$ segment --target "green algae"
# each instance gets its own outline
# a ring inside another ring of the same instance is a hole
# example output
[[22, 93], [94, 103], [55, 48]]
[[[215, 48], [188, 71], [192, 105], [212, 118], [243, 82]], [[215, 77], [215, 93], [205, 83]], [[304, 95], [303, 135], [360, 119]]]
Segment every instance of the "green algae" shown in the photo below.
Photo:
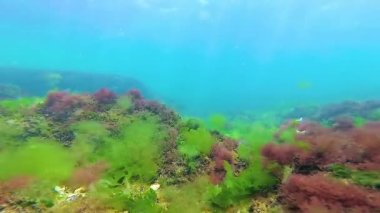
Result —
[[353, 122], [355, 126], [356, 127], [360, 127], [364, 126], [367, 122], [367, 121], [366, 119], [362, 117], [357, 116], [353, 118]]
[[212, 146], [212, 145], [215, 141], [214, 137], [213, 137], [207, 129], [203, 128], [200, 128], [196, 129], [191, 129], [182, 133], [183, 140], [181, 144], [179, 146], [179, 151], [184, 155], [190, 158], [192, 158], [201, 155], [206, 155], [210, 153]]
[[210, 128], [215, 130], [222, 131], [226, 129], [227, 125], [227, 119], [224, 115], [220, 114], [215, 114], [211, 116], [210, 115], [209, 122]]
[[[163, 186], [162, 192], [158, 193], [149, 189], [149, 185], [158, 180], [165, 182], [159, 175], [162, 164], [166, 154], [164, 150], [168, 139], [168, 126], [164, 125], [159, 117], [148, 112], [133, 113], [130, 109], [131, 103], [129, 98], [125, 99], [121, 98], [115, 106], [104, 112], [83, 111], [67, 123], [51, 122], [48, 117], [40, 116], [38, 110], [28, 113], [15, 111], [0, 117], [1, 123], [5, 128], [0, 128], [1, 139], [10, 143], [21, 142], [13, 148], [5, 144], [0, 159], [0, 166], [6, 165], [0, 176], [3, 180], [22, 175], [32, 176], [40, 180], [29, 187], [19, 191], [18, 195], [36, 205], [46, 206], [57, 205], [54, 201], [56, 195], [50, 191], [54, 185], [70, 179], [75, 169], [82, 168], [97, 162], [106, 162], [107, 168], [92, 185], [91, 189], [87, 193], [88, 197], [97, 201], [108, 208], [119, 211], [142, 212], [176, 212], [187, 204], [189, 210], [204, 210], [223, 209], [246, 200], [255, 193], [259, 193], [266, 188], [271, 188], [273, 181], [261, 165], [260, 152], [261, 146], [272, 139], [273, 129], [259, 123], [241, 123], [242, 128], [227, 129], [225, 116], [219, 115], [213, 116], [211, 123], [212, 129], [225, 133], [235, 131], [238, 139], [243, 141], [238, 151], [239, 157], [247, 162], [247, 168], [243, 169], [237, 176], [229, 169], [225, 182], [218, 186], [212, 185], [206, 177], [212, 146], [217, 140], [216, 132], [212, 133], [206, 127], [201, 120], [193, 119], [183, 119], [179, 125], [179, 137], [171, 139], [177, 143], [171, 145], [179, 155], [174, 165], [182, 165], [174, 170], [181, 170], [180, 175], [189, 175], [188, 181], [180, 185], [168, 186]], [[58, 137], [52, 134], [57, 131], [74, 136], [68, 147], [64, 148], [60, 145], [61, 141], [53, 140]], [[30, 137], [34, 135], [43, 135], [47, 137]], [[228, 201], [227, 205], [222, 205], [222, 200]], [[10, 160], [18, 158], [17, 163]], [[17, 119], [13, 120], [16, 115]]]
[[130, 96], [124, 96], [120, 97], [117, 101], [116, 106], [123, 110], [127, 110], [131, 108], [133, 105], [132, 100]]
[[[30, 111], [10, 111], [0, 116], [0, 166], [6, 169], [0, 171], [0, 181], [24, 175], [35, 177], [38, 181], [16, 193], [24, 203], [23, 205], [39, 206], [43, 209], [54, 205], [54, 211], [59, 208], [58, 195], [51, 190], [55, 184], [66, 184], [76, 170], [100, 162], [105, 163], [106, 167], [88, 187], [84, 200], [89, 199], [91, 204], [119, 212], [207, 212], [248, 211], [254, 197], [266, 196], [267, 193], [276, 192], [278, 185], [294, 172], [291, 167], [282, 167], [271, 162], [263, 164], [264, 160], [261, 155], [261, 150], [268, 142], [277, 142], [293, 144], [302, 149], [309, 149], [308, 143], [295, 140], [297, 121], [284, 130], [280, 128], [277, 120], [271, 115], [262, 114], [264, 120], [250, 119], [235, 119], [227, 120], [223, 115], [217, 114], [203, 121], [196, 119], [182, 119], [173, 126], [163, 123], [161, 118], [149, 110], [133, 111], [131, 99], [122, 97], [113, 107], [101, 112], [84, 109], [65, 123], [53, 122], [38, 109]], [[235, 163], [225, 162], [226, 175], [223, 182], [217, 185], [211, 184], [207, 177], [214, 165], [212, 146], [228, 138], [234, 139], [240, 145], [233, 151]], [[378, 189], [378, 172], [360, 171], [345, 168], [334, 170], [338, 175], [358, 185]], [[53, 133], [58, 129], [71, 137], [68, 147], [62, 148], [62, 140]], [[78, 209], [87, 208], [79, 200], [76, 204], [65, 201], [65, 206], [78, 205]], [[157, 191], [149, 188], [152, 183], [160, 183], [161, 187]], [[168, 182], [169, 177], [178, 180]], [[94, 171], [89, 171], [89, 176], [94, 175]], [[275, 177], [273, 171], [280, 172]]]
[[243, 159], [250, 161], [253, 161], [252, 157], [253, 158], [254, 158], [260, 155], [261, 149], [264, 145], [273, 140], [273, 136], [276, 130], [276, 128], [272, 127], [267, 127], [260, 123], [256, 122], [256, 123], [251, 124], [244, 133], [244, 134], [239, 137], [242, 142], [238, 148], [238, 153], [240, 158]]
[[30, 176], [42, 179], [50, 180], [54, 182], [57, 182], [65, 180], [70, 176], [73, 171], [75, 163], [72, 158], [68, 150], [65, 149], [53, 141], [49, 141], [41, 138], [31, 138], [26, 142], [27, 144], [21, 147], [19, 147], [2, 151], [0, 157], [0, 179], [4, 180], [20, 176]]
[[215, 186], [209, 190], [209, 198], [212, 204], [217, 208], [223, 209], [246, 202], [249, 202], [249, 200], [253, 195], [258, 194], [264, 193], [268, 190], [275, 186], [279, 181], [271, 175], [262, 165], [260, 161], [256, 161], [258, 162], [253, 163], [239, 174], [235, 176], [230, 165], [225, 163], [225, 168], [227, 168], [227, 173], [224, 181], [222, 184]]
[[242, 142], [237, 150], [239, 158], [245, 161], [249, 165], [245, 169], [238, 174], [235, 175], [230, 165], [226, 163], [224, 168], [227, 168], [227, 173], [223, 183], [210, 189], [209, 194], [209, 198], [212, 204], [219, 208], [224, 209], [240, 203], [248, 202], [250, 197], [255, 194], [262, 193], [276, 185], [279, 180], [272, 176], [268, 169], [263, 166], [261, 154], [260, 154], [262, 147], [273, 139], [273, 135], [276, 130], [274, 127], [267, 127], [260, 123], [253, 123], [240, 135]]
[[78, 163], [79, 164], [84, 164], [98, 161], [100, 157], [98, 153], [100, 149], [102, 149], [106, 140], [110, 133], [104, 126], [103, 124], [97, 121], [86, 120], [80, 121], [75, 123], [70, 126], [70, 129], [75, 133], [75, 138], [72, 145], [70, 149]]
[[202, 212], [207, 211], [205, 210], [210, 209], [209, 202], [207, 199], [207, 190], [212, 186], [209, 182], [207, 178], [202, 176], [197, 178], [193, 181], [180, 186], [171, 186], [164, 188], [161, 193], [162, 198], [167, 204], [167, 212], [172, 213], [181, 212], [185, 213]]
[[380, 172], [378, 171], [362, 171], [348, 168], [343, 165], [339, 164], [335, 164], [330, 166], [330, 168], [332, 175], [338, 178], [350, 179], [353, 183], [367, 187], [373, 188], [380, 189]]
[[8, 100], [4, 100], [0, 101], [0, 109], [3, 109], [7, 111], [7, 112], [14, 113], [20, 112], [22, 110], [27, 109], [43, 102], [43, 99], [39, 98], [18, 98], [20, 99]]
[[23, 130], [22, 126], [18, 122], [17, 120], [2, 118], [0, 116], [0, 151], [10, 146], [14, 146], [20, 143], [22, 138]]
[[[110, 132], [105, 128], [104, 124], [98, 121], [87, 120], [83, 120], [75, 123], [70, 126], [70, 129], [74, 132], [75, 136], [75, 137], [72, 148], [82, 147], [83, 150], [94, 151], [97, 149], [101, 148], [104, 144], [107, 138], [110, 134]], [[76, 151], [80, 151], [79, 149]]]
[[103, 138], [107, 137], [108, 133], [108, 132], [102, 123], [95, 121], [87, 120], [83, 120], [85, 121], [82, 121], [72, 124], [71, 127], [75, 132], [76, 134], [85, 136], [90, 137], [92, 137], [92, 139], [97, 138]]
[[157, 204], [157, 193], [145, 185], [133, 185], [127, 182], [121, 184], [108, 179], [104, 179], [94, 186], [94, 191], [90, 192], [89, 196], [101, 202], [106, 206], [113, 209], [120, 211], [141, 212], [162, 212]]
[[158, 160], [160, 156], [160, 145], [165, 135], [165, 130], [161, 129], [158, 118], [157, 117], [148, 115], [149, 116], [140, 118], [121, 128], [121, 135], [113, 138], [109, 138], [105, 146], [105, 159], [111, 166], [114, 169], [124, 168], [127, 172], [127, 177], [149, 182], [155, 177], [158, 169]]

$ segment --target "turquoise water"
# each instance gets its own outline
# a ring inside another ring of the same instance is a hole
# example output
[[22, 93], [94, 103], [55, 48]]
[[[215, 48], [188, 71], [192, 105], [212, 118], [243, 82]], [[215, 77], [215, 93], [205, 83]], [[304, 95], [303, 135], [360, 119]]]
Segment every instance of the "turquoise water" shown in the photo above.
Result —
[[103, 1], [99, 0], [0, 0], [0, 67], [10, 67], [59, 71], [77, 71], [113, 74], [119, 74], [138, 79], [152, 91], [155, 98], [163, 101], [185, 113], [197, 115], [205, 115], [217, 112], [228, 113], [235, 113], [247, 110], [313, 103], [336, 102], [348, 99], [362, 100], [379, 98], [380, 46], [380, 2], [376, 0], [311, 0], [307, 1], [295, 0], [266, 1], [250, 0], [128, 0]]

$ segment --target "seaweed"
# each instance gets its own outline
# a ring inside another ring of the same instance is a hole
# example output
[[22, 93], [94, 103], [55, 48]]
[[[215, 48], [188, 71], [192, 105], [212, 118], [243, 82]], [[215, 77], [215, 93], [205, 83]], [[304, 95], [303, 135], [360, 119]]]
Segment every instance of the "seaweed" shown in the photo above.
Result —
[[[353, 117], [337, 117], [325, 120], [328, 125], [301, 119], [281, 122], [276, 113], [245, 113], [241, 116], [232, 117], [216, 114], [204, 119], [184, 118], [164, 105], [156, 101], [145, 99], [137, 89], [120, 96], [107, 89], [102, 89], [93, 94], [72, 94], [65, 92], [51, 92], [44, 102], [39, 99], [19, 99], [0, 101], [0, 205], [7, 211], [15, 210], [41, 212], [124, 212], [238, 212], [281, 211], [300, 212], [327, 211], [375, 211], [379, 209], [380, 124], [367, 119], [367, 113], [359, 113]], [[372, 110], [377, 104], [367, 102]]]
[[122, 168], [126, 170], [128, 179], [137, 179], [146, 182], [152, 181], [156, 177], [158, 169], [158, 162], [162, 141], [165, 136], [166, 132], [160, 129], [160, 127], [157, 116], [149, 115], [142, 117], [123, 127], [121, 131], [121, 135], [107, 140], [105, 147], [104, 158], [110, 165], [112, 169], [118, 169]]
[[0, 172], [0, 180], [5, 180], [19, 176], [32, 176], [41, 179], [45, 179], [57, 182], [67, 179], [73, 171], [75, 163], [71, 156], [70, 152], [59, 145], [55, 142], [39, 138], [30, 138], [26, 145], [12, 149], [2, 150], [0, 157], [0, 167], [2, 168]]
[[116, 106], [122, 109], [123, 110], [127, 111], [127, 110], [131, 109], [133, 103], [132, 102], [132, 98], [129, 96], [122, 96], [117, 99], [117, 101]]
[[221, 131], [225, 130], [227, 127], [227, 119], [224, 115], [220, 114], [213, 114], [209, 119], [209, 124], [211, 129]]
[[134, 186], [128, 182], [120, 183], [114, 180], [108, 178], [104, 178], [99, 182], [95, 185], [93, 191], [89, 192], [88, 196], [92, 199], [101, 203], [101, 206], [105, 206], [119, 211], [144, 212], [160, 212], [160, 208], [157, 204], [157, 195], [155, 191], [145, 185], [134, 184]]
[[334, 177], [351, 180], [355, 184], [367, 187], [376, 189], [380, 189], [380, 172], [376, 171], [363, 171], [352, 169], [340, 164], [335, 164], [331, 166], [330, 165], [330, 170]]
[[249, 131], [243, 136], [245, 143], [240, 144], [237, 150], [239, 158], [246, 161], [247, 165], [239, 174], [235, 174], [233, 166], [225, 162], [224, 167], [226, 170], [226, 174], [224, 178], [224, 181], [210, 190], [210, 199], [213, 205], [219, 208], [225, 209], [241, 202], [248, 201], [253, 195], [268, 192], [278, 183], [279, 179], [272, 175], [270, 171], [264, 167], [260, 153], [263, 146], [273, 138], [274, 128], [267, 128], [257, 123], [251, 126]]
[[39, 98], [23, 97], [21, 98], [9, 100], [1, 100], [0, 103], [0, 109], [8, 113], [9, 114], [13, 113], [18, 113], [31, 108], [41, 103], [42, 101], [43, 100]]
[[296, 130], [300, 133], [295, 136], [294, 140], [302, 142], [300, 147], [293, 144], [269, 144], [264, 149], [263, 154], [267, 159], [276, 161], [282, 164], [294, 165], [298, 168], [305, 167], [324, 169], [330, 165], [336, 163], [345, 163], [349, 162], [354, 165], [359, 166], [370, 162], [376, 165], [380, 164], [377, 156], [380, 152], [379, 133], [378, 135], [379, 125], [376, 123], [368, 123], [360, 128], [350, 128], [350, 130], [344, 129], [326, 128], [314, 123], [310, 123], [308, 124], [304, 124]]
[[43, 113], [54, 121], [59, 122], [64, 122], [68, 120], [69, 120], [76, 110], [78, 110], [82, 108], [89, 103], [86, 102], [90, 101], [90, 98], [84, 95], [72, 95], [68, 93], [64, 92], [53, 92], [48, 95], [48, 96], [42, 108]]
[[368, 190], [354, 185], [349, 185], [337, 180], [322, 174], [316, 174], [311, 176], [299, 175], [292, 175], [285, 184], [281, 186], [281, 193], [282, 201], [285, 205], [287, 209], [293, 212], [299, 211], [302, 212], [309, 212], [318, 210], [319, 212], [323, 212], [327, 211], [332, 212], [344, 212], [348, 211], [359, 212], [373, 212], [380, 209], [380, 193], [375, 191]]
[[253, 164], [239, 174], [240, 175], [235, 176], [230, 165], [225, 163], [225, 167], [227, 171], [226, 176], [223, 182], [219, 185], [212, 187], [209, 192], [210, 200], [215, 207], [225, 209], [232, 206], [243, 202], [247, 202], [252, 195], [263, 193], [267, 191], [273, 187], [277, 184], [277, 179], [270, 174], [261, 164], [262, 163], [258, 162]]
[[201, 155], [209, 155], [213, 146], [211, 145], [215, 143], [215, 139], [206, 128], [199, 128], [197, 129], [191, 129], [187, 131], [185, 131], [181, 133], [183, 140], [180, 144], [179, 147], [179, 151], [184, 155], [189, 158], [193, 158], [198, 156]]
[[212, 183], [217, 184], [223, 182], [226, 172], [226, 170], [224, 166], [224, 162], [228, 163], [235, 169], [237, 162], [237, 155], [236, 151], [235, 151], [239, 144], [235, 141], [227, 138], [223, 140], [223, 141], [213, 145], [212, 154], [213, 159], [214, 163], [210, 176], [211, 180]]
[[190, 213], [195, 212], [201, 212], [206, 211], [211, 209], [208, 204], [207, 195], [207, 189], [211, 186], [206, 177], [201, 176], [190, 182], [180, 186], [171, 186], [163, 189], [161, 198], [165, 201], [167, 208], [167, 212], [173, 213], [178, 212]]
[[11, 146], [15, 146], [22, 143], [22, 139], [23, 129], [19, 122], [17, 120], [1, 118], [0, 116], [0, 151], [10, 147]]
[[93, 97], [97, 104], [100, 105], [108, 105], [116, 103], [117, 97], [117, 95], [111, 91], [106, 88], [102, 88], [93, 94]]

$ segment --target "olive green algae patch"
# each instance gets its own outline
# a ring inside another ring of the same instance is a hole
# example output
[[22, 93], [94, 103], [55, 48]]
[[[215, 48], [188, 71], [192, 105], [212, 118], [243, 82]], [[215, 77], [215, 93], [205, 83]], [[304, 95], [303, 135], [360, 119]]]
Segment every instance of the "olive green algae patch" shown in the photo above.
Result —
[[69, 150], [65, 149], [53, 141], [49, 141], [39, 138], [32, 138], [26, 142], [27, 144], [21, 147], [5, 150], [0, 153], [0, 179], [3, 180], [19, 176], [30, 176], [41, 179], [57, 182], [65, 180], [70, 177], [75, 166], [75, 162], [70, 153]]
[[355, 184], [376, 189], [380, 189], [380, 171], [362, 171], [348, 168], [343, 165], [339, 164], [334, 164], [330, 166], [330, 171], [334, 177], [351, 180]]
[[240, 137], [241, 143], [237, 151], [239, 158], [246, 163], [246, 168], [238, 174], [234, 173], [233, 169], [229, 164], [225, 163], [226, 175], [224, 182], [218, 185], [209, 188], [208, 193], [208, 198], [214, 207], [222, 211], [233, 206], [249, 202], [251, 197], [256, 194], [262, 194], [273, 189], [273, 188], [280, 181], [270, 173], [270, 171], [263, 166], [262, 157], [260, 153], [263, 146], [273, 139], [273, 135], [277, 128], [266, 126], [260, 123], [252, 123], [241, 132]]
[[18, 98], [20, 99], [12, 100], [4, 100], [0, 101], [0, 109], [2, 109], [10, 113], [16, 113], [21, 111], [27, 109], [31, 108], [33, 106], [43, 102], [43, 99], [39, 98]]
[[120, 97], [117, 101], [116, 106], [121, 109], [123, 110], [127, 110], [131, 108], [133, 105], [133, 103], [130, 97], [128, 96], [124, 96]]
[[199, 128], [197, 129], [191, 129], [182, 133], [183, 140], [181, 144], [179, 146], [179, 151], [186, 156], [191, 157], [189, 158], [195, 157], [202, 154], [204, 155], [208, 155], [210, 153], [212, 146], [215, 142], [215, 139], [206, 128]]
[[209, 203], [207, 199], [207, 191], [209, 187], [212, 187], [207, 177], [200, 176], [193, 181], [180, 186], [170, 186], [163, 189], [161, 193], [161, 198], [165, 204], [168, 213], [173, 213], [182, 212], [182, 213], [205, 212], [209, 212], [210, 208]]
[[130, 123], [121, 128], [121, 132], [120, 136], [108, 139], [106, 143], [104, 155], [107, 162], [111, 165], [112, 169], [116, 169], [125, 168], [129, 178], [138, 179], [144, 181], [149, 181], [155, 177], [159, 167], [158, 162], [161, 152], [161, 144], [166, 134], [165, 130], [161, 128], [157, 117], [148, 115], [148, 116], [142, 118], [138, 118]]
[[220, 114], [215, 114], [211, 116], [210, 116], [209, 120], [209, 124], [210, 128], [215, 130], [222, 131], [226, 129], [227, 125], [227, 119], [224, 115]]

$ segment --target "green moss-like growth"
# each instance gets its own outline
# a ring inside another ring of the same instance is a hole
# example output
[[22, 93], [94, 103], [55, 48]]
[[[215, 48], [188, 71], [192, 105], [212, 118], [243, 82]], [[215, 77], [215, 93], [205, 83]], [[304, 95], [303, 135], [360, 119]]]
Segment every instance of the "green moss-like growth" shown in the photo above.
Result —
[[79, 163], [95, 162], [99, 156], [95, 154], [104, 146], [105, 141], [109, 135], [109, 133], [106, 129], [102, 123], [95, 121], [88, 120], [84, 120], [71, 125], [71, 128], [75, 135], [75, 138], [73, 144], [70, 148], [75, 156]]
[[116, 106], [123, 110], [127, 110], [131, 108], [133, 105], [133, 103], [130, 96], [123, 96], [119, 98], [118, 98]]
[[131, 212], [138, 212], [145, 213], [143, 212], [156, 213], [161, 212], [161, 210], [157, 204], [157, 195], [154, 190], [149, 190], [139, 196], [132, 198], [127, 199], [125, 202], [126, 202], [127, 210]]
[[363, 171], [350, 169], [342, 165], [339, 164], [335, 164], [330, 167], [330, 169], [332, 173], [335, 177], [340, 178], [349, 179], [356, 184], [364, 186], [373, 188], [380, 189], [380, 172], [376, 171]]
[[168, 211], [167, 212], [171, 213], [184, 212], [182, 213], [205, 212], [209, 208], [207, 198], [207, 190], [211, 185], [206, 177], [198, 177], [197, 179], [191, 182], [185, 184], [181, 186], [171, 186], [163, 189], [162, 195], [165, 202], [167, 202]]
[[58, 145], [56, 141], [49, 141], [39, 138], [32, 138], [27, 142], [28, 144], [21, 147], [2, 151], [0, 155], [0, 179], [5, 180], [13, 177], [22, 176], [30, 176], [42, 179], [54, 181], [62, 181], [68, 178], [72, 172], [75, 164], [68, 150], [66, 150]]
[[357, 116], [358, 117], [354, 117], [353, 122], [356, 128], [357, 127], [361, 127], [365, 125], [367, 121], [366, 120], [365, 118]]
[[242, 143], [239, 145], [238, 152], [240, 158], [252, 162], [254, 157], [255, 158], [259, 156], [261, 151], [262, 146], [269, 142], [273, 140], [273, 136], [275, 131], [276, 131], [276, 128], [272, 127], [267, 127], [263, 125], [260, 123], [254, 123], [249, 127], [241, 137]]
[[8, 112], [12, 113], [16, 113], [29, 108], [37, 104], [42, 103], [43, 100], [39, 98], [18, 98], [20, 99], [10, 100], [4, 100], [0, 101], [0, 107]]
[[212, 145], [215, 141], [215, 139], [206, 128], [199, 128], [197, 129], [191, 129], [187, 131], [184, 131], [182, 134], [183, 141], [182, 142], [179, 146], [179, 151], [186, 156], [190, 158], [192, 158], [201, 155], [206, 155], [210, 154], [211, 149]]
[[216, 207], [224, 209], [242, 202], [248, 202], [250, 197], [257, 193], [260, 193], [269, 190], [278, 183], [277, 179], [271, 175], [267, 169], [263, 167], [260, 151], [262, 147], [273, 139], [273, 133], [275, 132], [275, 128], [267, 127], [259, 123], [254, 123], [242, 136], [242, 142], [238, 149], [239, 158], [246, 161], [249, 166], [239, 174], [235, 176], [230, 165], [226, 163], [224, 168], [227, 168], [227, 174], [223, 183], [222, 184], [211, 189], [210, 194], [210, 200]]
[[96, 121], [92, 121], [88, 120], [89, 121], [81, 121], [72, 125], [72, 128], [78, 136], [79, 135], [84, 136], [91, 137], [91, 139], [98, 139], [106, 137], [108, 133], [108, 131], [107, 131], [102, 123]]
[[227, 123], [227, 119], [224, 115], [220, 114], [214, 114], [216, 115], [212, 115], [209, 119], [210, 127], [215, 130], [222, 131], [226, 129]]
[[93, 191], [90, 192], [89, 197], [93, 198], [102, 202], [106, 207], [114, 209], [119, 211], [142, 212], [162, 212], [157, 204], [157, 196], [156, 192], [150, 189], [148, 185], [135, 184], [131, 184], [127, 182], [122, 183], [106, 178], [101, 181], [95, 186]]
[[151, 115], [141, 117], [136, 119], [136, 120], [122, 128], [120, 136], [107, 141], [105, 155], [106, 159], [114, 169], [124, 168], [127, 172], [128, 179], [134, 178], [143, 181], [150, 181], [155, 177], [158, 169], [158, 162], [160, 155], [160, 146], [166, 133], [160, 126], [158, 118]]
[[0, 116], [0, 151], [6, 148], [9, 148], [9, 146], [14, 146], [18, 145], [21, 141], [23, 132], [23, 129], [19, 121], [10, 119], [2, 118]]
[[293, 143], [295, 139], [296, 133], [296, 128], [294, 127], [287, 129], [283, 132], [280, 135], [279, 140], [286, 143]]
[[263, 168], [260, 161], [250, 165], [247, 169], [243, 171], [237, 176], [234, 175], [230, 165], [226, 163], [224, 168], [227, 168], [227, 174], [224, 181], [221, 185], [216, 186], [209, 191], [210, 200], [215, 207], [223, 209], [246, 202], [249, 202], [249, 198], [255, 195], [253, 194], [266, 192], [278, 183], [278, 180], [271, 175], [267, 170]]

